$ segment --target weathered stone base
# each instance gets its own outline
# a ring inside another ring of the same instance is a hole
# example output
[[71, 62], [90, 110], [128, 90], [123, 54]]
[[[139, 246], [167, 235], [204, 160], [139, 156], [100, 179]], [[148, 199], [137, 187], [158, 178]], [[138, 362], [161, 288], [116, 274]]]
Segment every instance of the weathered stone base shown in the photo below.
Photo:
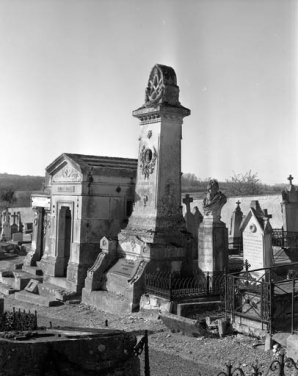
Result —
[[143, 310], [156, 310], [167, 313], [173, 313], [173, 303], [166, 299], [150, 294], [145, 294], [141, 296], [140, 305], [140, 309]]
[[195, 320], [183, 317], [168, 313], [163, 313], [160, 317], [164, 324], [173, 332], [177, 332], [185, 335], [191, 337], [200, 337], [205, 335], [206, 331], [206, 326], [202, 324], [197, 320]]
[[134, 355], [134, 347], [136, 344], [136, 337], [123, 332], [112, 330], [101, 330], [78, 328], [61, 328], [46, 331], [47, 337], [38, 337], [31, 340], [16, 340], [0, 339], [0, 350], [1, 354], [0, 361], [0, 374], [5, 369], [5, 376], [26, 376], [53, 375], [60, 374], [66, 376], [80, 376], [84, 374], [93, 375], [140, 376], [140, 365], [139, 358]]
[[127, 313], [131, 313], [135, 311], [133, 305], [132, 301], [120, 295], [115, 294], [107, 291], [88, 291], [83, 287], [82, 294], [82, 303], [95, 307], [104, 311], [113, 313], [118, 312]]
[[247, 335], [251, 335], [257, 337], [265, 337], [268, 332], [268, 328], [267, 324], [254, 320], [237, 316], [235, 316], [233, 321], [231, 318], [231, 323], [234, 329], [239, 332]]

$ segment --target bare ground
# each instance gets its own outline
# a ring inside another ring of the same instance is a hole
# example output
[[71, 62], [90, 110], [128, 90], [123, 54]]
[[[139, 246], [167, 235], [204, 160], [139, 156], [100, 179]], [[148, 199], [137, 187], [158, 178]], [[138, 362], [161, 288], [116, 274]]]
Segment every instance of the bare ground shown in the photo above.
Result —
[[[233, 368], [241, 366], [247, 375], [251, 374], [251, 365], [258, 359], [264, 371], [277, 355], [271, 351], [264, 352], [264, 341], [239, 334], [220, 338], [215, 333], [207, 337], [193, 338], [174, 333], [165, 327], [156, 312], [142, 312], [124, 315], [107, 313], [83, 304], [67, 304], [56, 307], [42, 307], [27, 303], [16, 301], [13, 296], [5, 297], [5, 310], [12, 310], [13, 307], [32, 311], [37, 310], [38, 326], [44, 326], [49, 327], [51, 322], [53, 326], [72, 326], [101, 328], [105, 327], [107, 320], [109, 328], [124, 330], [135, 334], [140, 338], [148, 329], [149, 339], [150, 367], [152, 376], [170, 375], [201, 376], [215, 376], [222, 370], [226, 370], [226, 361], [232, 361]], [[143, 356], [141, 356], [142, 367], [143, 369]]]

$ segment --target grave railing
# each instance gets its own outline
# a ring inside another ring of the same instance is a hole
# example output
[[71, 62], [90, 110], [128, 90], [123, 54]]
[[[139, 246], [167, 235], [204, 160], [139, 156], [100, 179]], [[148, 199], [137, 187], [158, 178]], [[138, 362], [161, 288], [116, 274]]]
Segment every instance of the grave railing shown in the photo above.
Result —
[[266, 330], [271, 333], [278, 324], [278, 320], [283, 321], [288, 318], [291, 318], [291, 327], [292, 333], [294, 332], [295, 304], [298, 300], [298, 263], [293, 263], [290, 265], [285, 265], [277, 267], [243, 271], [239, 274], [233, 273], [226, 275], [225, 298], [225, 308], [226, 314], [230, 314], [233, 321], [238, 317], [260, 322], [262, 330]]
[[35, 310], [35, 313], [27, 312], [19, 310], [17, 312], [14, 307], [12, 312], [7, 310], [0, 315], [0, 332], [11, 331], [31, 331], [37, 329], [37, 314]]
[[[279, 353], [278, 358], [272, 361], [270, 365], [268, 366], [267, 370], [263, 372], [261, 363], [258, 362], [258, 359], [255, 363], [251, 365], [252, 371], [251, 376], [283, 376], [297, 374], [296, 371], [298, 371], [298, 366], [292, 358], [285, 356], [285, 351], [282, 349]], [[217, 374], [217, 376], [244, 376], [248, 373], [240, 367], [233, 369], [231, 362], [227, 362], [226, 367], [226, 372], [223, 371]]]
[[272, 245], [275, 246], [283, 248], [289, 248], [293, 249], [294, 248], [298, 248], [298, 232], [296, 232], [284, 231], [282, 227], [281, 229], [273, 229], [272, 238]]
[[207, 273], [194, 274], [189, 276], [183, 276], [176, 272], [154, 272], [146, 271], [145, 281], [146, 279], [146, 293], [148, 293], [173, 301], [184, 299], [192, 299], [204, 296], [220, 295], [224, 296], [225, 276], [223, 272], [210, 274], [211, 273]]

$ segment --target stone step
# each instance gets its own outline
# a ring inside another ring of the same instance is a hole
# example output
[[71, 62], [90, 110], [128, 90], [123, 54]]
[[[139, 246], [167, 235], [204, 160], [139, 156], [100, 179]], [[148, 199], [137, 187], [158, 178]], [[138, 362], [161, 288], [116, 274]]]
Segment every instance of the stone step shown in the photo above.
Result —
[[27, 291], [19, 291], [21, 292], [16, 292], [14, 296], [16, 300], [34, 304], [37, 305], [49, 307], [62, 305], [63, 303], [60, 301], [35, 294], [33, 294]]
[[78, 286], [75, 283], [71, 282], [64, 277], [57, 277], [47, 276], [46, 280], [44, 282], [54, 285], [68, 291], [72, 291], [77, 293], [78, 295], [79, 293], [77, 290]]
[[39, 268], [35, 266], [22, 265], [22, 270], [26, 272], [34, 275], [41, 276], [43, 275], [43, 271]]
[[64, 302], [68, 300], [72, 300], [78, 297], [76, 293], [72, 291], [64, 289], [59, 286], [45, 282], [38, 285], [38, 289], [39, 295], [47, 298], [51, 298], [59, 300]]
[[6, 296], [7, 296], [16, 292], [19, 291], [8, 285], [3, 283], [0, 283], [0, 293]]

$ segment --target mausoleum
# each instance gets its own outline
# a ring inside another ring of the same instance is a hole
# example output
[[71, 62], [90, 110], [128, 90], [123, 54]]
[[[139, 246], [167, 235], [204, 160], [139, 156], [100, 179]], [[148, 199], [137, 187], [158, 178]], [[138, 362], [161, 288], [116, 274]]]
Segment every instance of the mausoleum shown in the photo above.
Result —
[[81, 292], [88, 269], [94, 262], [100, 250], [99, 245], [100, 239], [104, 236], [115, 236], [126, 224], [132, 209], [135, 185], [137, 160], [125, 158], [116, 158], [64, 153], [52, 162], [46, 169], [45, 190], [44, 194], [32, 196], [32, 205], [35, 212], [33, 240], [32, 248], [26, 258], [25, 264], [33, 266], [37, 264], [44, 274], [44, 281], [60, 285], [64, 279], [64, 288], [77, 292]]

